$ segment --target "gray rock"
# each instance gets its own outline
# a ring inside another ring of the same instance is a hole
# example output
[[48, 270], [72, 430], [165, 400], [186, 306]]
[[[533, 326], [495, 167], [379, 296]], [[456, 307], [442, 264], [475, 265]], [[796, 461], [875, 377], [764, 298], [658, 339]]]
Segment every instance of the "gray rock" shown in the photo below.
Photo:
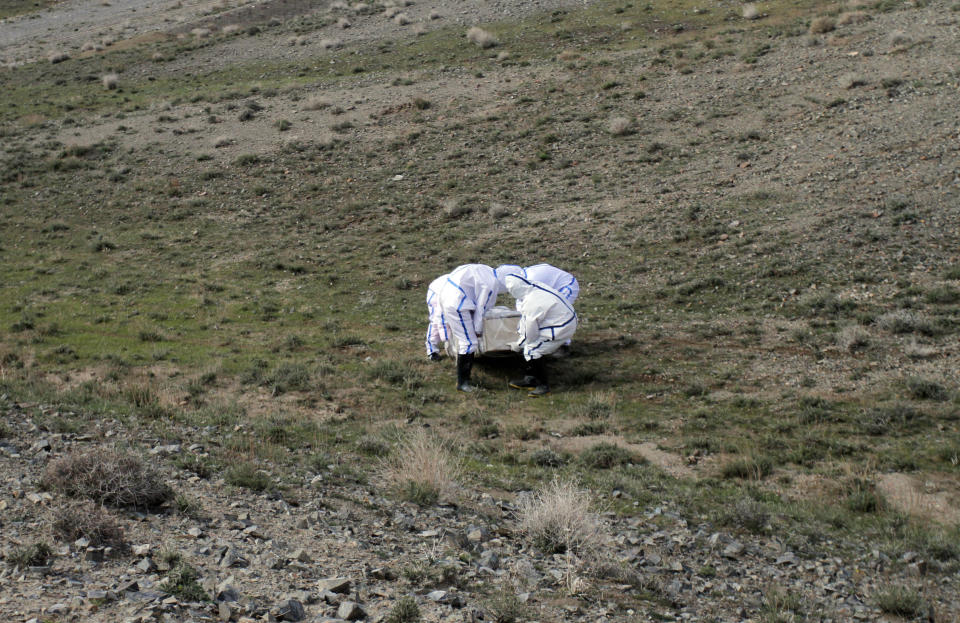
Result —
[[232, 547], [227, 549], [220, 561], [219, 566], [223, 568], [244, 568], [249, 566], [249, 560], [242, 555], [237, 549]]
[[436, 590], [431, 592], [426, 595], [427, 598], [435, 602], [440, 602], [444, 601], [448, 594], [448, 592], [443, 590]]
[[722, 553], [723, 556], [729, 558], [734, 559], [738, 557], [743, 553], [744, 549], [743, 545], [736, 541], [732, 541], [730, 544], [725, 547]]
[[492, 570], [498, 569], [500, 564], [500, 558], [496, 553], [490, 550], [484, 550], [481, 554], [478, 562], [479, 566], [488, 568]]
[[365, 618], [367, 615], [363, 608], [355, 602], [351, 601], [346, 601], [341, 603], [337, 611], [337, 617], [349, 621], [359, 620]]
[[155, 564], [151, 558], [147, 557], [140, 560], [135, 566], [138, 571], [145, 573], [149, 572], [156, 568]]
[[278, 620], [296, 622], [301, 621], [306, 617], [306, 613], [302, 604], [298, 600], [290, 599], [280, 605], [275, 611], [275, 615]]
[[312, 563], [313, 561], [312, 557], [302, 548], [297, 548], [299, 549], [295, 550], [292, 556], [294, 560], [304, 563]]
[[238, 602], [240, 599], [239, 591], [233, 586], [227, 582], [222, 582], [216, 587], [215, 600], [221, 602]]
[[322, 593], [325, 591], [344, 594], [349, 593], [351, 586], [351, 580], [347, 578], [327, 578], [319, 580], [317, 584], [318, 590]]
[[235, 619], [239, 611], [235, 603], [221, 602], [218, 605], [218, 616], [221, 621], [230, 621]]

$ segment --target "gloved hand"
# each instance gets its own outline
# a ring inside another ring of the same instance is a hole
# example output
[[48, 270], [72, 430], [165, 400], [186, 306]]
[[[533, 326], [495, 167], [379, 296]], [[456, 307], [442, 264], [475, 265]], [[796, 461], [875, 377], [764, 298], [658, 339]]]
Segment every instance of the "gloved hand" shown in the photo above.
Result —
[[521, 352], [522, 350], [521, 340], [518, 340], [518, 341], [510, 343], [510, 348], [512, 352]]

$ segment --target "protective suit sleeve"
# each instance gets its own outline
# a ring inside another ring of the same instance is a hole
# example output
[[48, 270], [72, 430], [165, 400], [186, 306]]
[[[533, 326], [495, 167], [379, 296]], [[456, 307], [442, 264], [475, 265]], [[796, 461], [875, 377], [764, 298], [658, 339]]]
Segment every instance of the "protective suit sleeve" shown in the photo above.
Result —
[[483, 325], [485, 313], [492, 308], [491, 300], [494, 301], [494, 293], [488, 286], [484, 286], [479, 290], [476, 305], [476, 309], [474, 315], [474, 327], [477, 335], [482, 335], [483, 331]]

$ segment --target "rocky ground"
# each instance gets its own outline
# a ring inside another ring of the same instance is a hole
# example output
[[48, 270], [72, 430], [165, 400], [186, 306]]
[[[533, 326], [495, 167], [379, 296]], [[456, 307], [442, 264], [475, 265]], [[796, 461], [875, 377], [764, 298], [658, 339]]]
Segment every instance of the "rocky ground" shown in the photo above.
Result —
[[[402, 597], [415, 598], [423, 621], [626, 621], [649, 620], [722, 621], [790, 620], [792, 607], [814, 621], [895, 620], [876, 608], [876, 595], [892, 586], [923, 584], [930, 607], [925, 620], [950, 621], [960, 612], [955, 573], [942, 574], [941, 563], [908, 551], [897, 562], [863, 544], [825, 542], [818, 553], [796, 548], [787, 535], [736, 534], [708, 522], [687, 522], [671, 505], [646, 507], [635, 517], [603, 515], [605, 537], [589, 560], [539, 553], [517, 531], [517, 498], [464, 489], [438, 507], [424, 508], [383, 497], [380, 486], [330, 482], [334, 465], [321, 467], [298, 483], [261, 495], [169, 468], [167, 461], [188, 455], [205, 456], [204, 445], [147, 445], [149, 461], [163, 465], [165, 478], [178, 494], [179, 509], [116, 513], [128, 543], [127, 548], [91, 547], [88, 539], [57, 543], [46, 566], [0, 570], [0, 609], [9, 620], [134, 621], [270, 620], [293, 621], [388, 620]], [[4, 395], [2, 407], [9, 434], [1, 443], [0, 479], [3, 483], [1, 547], [8, 553], [16, 545], [48, 538], [50, 510], [65, 500], [37, 486], [47, 461], [106, 439], [123, 440], [125, 433], [116, 421], [105, 419], [83, 434], [57, 434], [37, 428], [31, 414], [57, 415], [53, 407], [15, 403]], [[172, 594], [163, 582], [170, 552], [178, 552], [198, 573], [198, 582], [209, 599], [193, 600]], [[762, 525], [770, 519], [745, 507], [737, 510]], [[625, 494], [613, 490], [610, 501]]]

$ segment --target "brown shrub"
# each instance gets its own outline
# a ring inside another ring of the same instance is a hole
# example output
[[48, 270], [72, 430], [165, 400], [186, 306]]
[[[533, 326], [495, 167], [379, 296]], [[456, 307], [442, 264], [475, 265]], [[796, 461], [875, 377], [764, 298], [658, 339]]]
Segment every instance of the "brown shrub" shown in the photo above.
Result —
[[836, 27], [835, 21], [829, 17], [817, 17], [811, 23], [809, 29], [810, 34], [821, 34], [833, 31]]
[[83, 452], [74, 452], [49, 463], [40, 482], [42, 486], [75, 498], [91, 500], [99, 504], [117, 507], [141, 508], [146, 509], [157, 507], [173, 497], [173, 490], [163, 482], [159, 473], [155, 468], [146, 464], [135, 455], [110, 449], [99, 448]]
[[90, 502], [83, 502], [63, 505], [55, 510], [52, 527], [56, 538], [63, 541], [74, 541], [80, 538], [85, 538], [94, 546], [111, 546], [117, 548], [125, 545], [123, 530], [110, 514], [100, 507]]

